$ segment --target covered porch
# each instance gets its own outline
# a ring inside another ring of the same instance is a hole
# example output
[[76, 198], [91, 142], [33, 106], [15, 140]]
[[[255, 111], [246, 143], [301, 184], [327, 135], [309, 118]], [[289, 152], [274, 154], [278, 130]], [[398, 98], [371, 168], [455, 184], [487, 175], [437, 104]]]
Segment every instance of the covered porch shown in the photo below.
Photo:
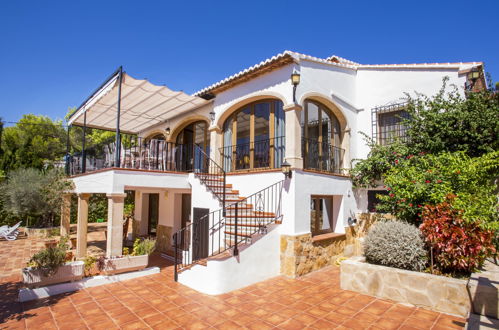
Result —
[[[65, 195], [65, 203], [63, 204], [61, 224], [61, 236], [71, 234], [70, 227], [72, 195], [76, 197], [76, 243], [75, 257], [81, 259], [89, 254], [88, 245], [89, 209], [91, 205], [91, 195], [99, 194], [107, 199], [107, 214], [105, 227], [101, 231], [106, 244], [102, 247], [103, 253], [106, 257], [122, 256], [125, 243], [131, 245], [136, 237], [154, 237], [157, 241], [157, 251], [166, 254], [173, 250], [171, 237], [173, 233], [190, 221], [190, 200], [191, 189], [187, 179], [188, 174], [163, 172], [131, 171], [123, 169], [109, 169], [102, 171], [74, 177], [75, 190]], [[125, 204], [126, 191], [129, 195]]]
[[[199, 110], [212, 102], [199, 97], [189, 95], [181, 91], [174, 91], [163, 85], [155, 85], [146, 80], [135, 79], [123, 71], [121, 66], [75, 110], [68, 120], [68, 126], [74, 129], [78, 127], [77, 137], [80, 141], [72, 143], [70, 130], [68, 130], [66, 161], [66, 171], [69, 176], [79, 175], [105, 169], [114, 168], [150, 171], [189, 172], [193, 170], [195, 153], [194, 146], [196, 140], [172, 139], [170, 129], [161, 129], [165, 124], [176, 121], [185, 114]], [[99, 138], [95, 138], [95, 130], [101, 131]]]

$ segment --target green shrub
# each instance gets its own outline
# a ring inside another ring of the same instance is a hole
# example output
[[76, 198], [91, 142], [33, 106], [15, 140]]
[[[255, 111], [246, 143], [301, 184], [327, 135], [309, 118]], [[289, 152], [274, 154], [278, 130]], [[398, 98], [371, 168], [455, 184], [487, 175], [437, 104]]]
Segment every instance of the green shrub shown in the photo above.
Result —
[[154, 239], [142, 239], [137, 238], [134, 243], [132, 255], [134, 256], [143, 255], [149, 255], [155, 250], [156, 244], [156, 240]]
[[421, 214], [425, 205], [436, 205], [444, 201], [448, 194], [456, 195], [454, 205], [463, 211], [463, 216], [466, 221], [479, 222], [486, 228], [495, 229], [499, 227], [494, 180], [499, 166], [499, 152], [487, 153], [480, 157], [472, 158], [468, 156], [463, 152], [443, 153], [436, 155], [429, 154], [425, 155], [411, 155], [396, 159], [394, 165], [387, 173], [384, 181], [389, 194], [380, 197], [381, 202], [377, 206], [378, 211], [394, 214], [397, 218], [417, 224], [421, 222]]
[[421, 233], [418, 228], [410, 224], [398, 221], [377, 222], [369, 231], [364, 242], [364, 252], [367, 262], [380, 265], [410, 270], [421, 271], [425, 268], [427, 260], [427, 255]]

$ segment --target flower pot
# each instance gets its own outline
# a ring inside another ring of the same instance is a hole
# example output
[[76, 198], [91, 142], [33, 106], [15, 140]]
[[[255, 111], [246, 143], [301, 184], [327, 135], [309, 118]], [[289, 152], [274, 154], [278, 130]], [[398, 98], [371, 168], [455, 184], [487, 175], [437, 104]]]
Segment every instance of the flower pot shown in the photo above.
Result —
[[148, 265], [149, 255], [141, 255], [139, 256], [125, 256], [117, 258], [106, 259], [102, 270], [104, 274], [108, 275], [140, 270], [144, 269]]
[[44, 286], [52, 284], [65, 282], [79, 280], [83, 278], [84, 270], [84, 261], [76, 261], [61, 266], [57, 269], [56, 273], [51, 276], [44, 276], [40, 270], [29, 267], [22, 269], [23, 283], [30, 287], [35, 287]]

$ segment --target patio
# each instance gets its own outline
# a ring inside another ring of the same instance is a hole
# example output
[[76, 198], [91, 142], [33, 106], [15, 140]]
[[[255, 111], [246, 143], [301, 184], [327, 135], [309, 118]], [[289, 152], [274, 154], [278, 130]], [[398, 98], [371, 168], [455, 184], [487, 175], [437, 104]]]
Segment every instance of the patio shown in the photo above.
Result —
[[2, 329], [175, 329], [200, 329], [204, 328], [229, 329], [241, 328], [256, 329], [300, 329], [304, 328], [331, 329], [364, 328], [381, 329], [459, 329], [464, 327], [465, 319], [402, 305], [339, 289], [339, 267], [329, 267], [297, 279], [291, 279], [281, 276], [221, 296], [210, 296], [201, 294], [173, 281], [173, 268], [169, 262], [156, 255], [152, 257], [151, 264], [161, 266], [161, 273], [133, 280], [83, 290], [78, 292], [56, 296], [43, 300], [21, 303], [16, 302], [19, 285], [19, 271], [32, 252], [44, 246], [42, 242], [28, 239], [22, 239], [12, 242], [0, 241], [0, 260], [19, 260], [8, 267], [3, 263], [1, 271], [11, 275], [0, 277], [0, 321]]

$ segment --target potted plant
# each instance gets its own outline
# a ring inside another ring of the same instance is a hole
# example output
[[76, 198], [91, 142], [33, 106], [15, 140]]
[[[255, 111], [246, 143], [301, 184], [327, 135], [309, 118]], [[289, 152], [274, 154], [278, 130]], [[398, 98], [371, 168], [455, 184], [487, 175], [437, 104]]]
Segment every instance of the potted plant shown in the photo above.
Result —
[[137, 238], [134, 243], [133, 250], [131, 255], [127, 254], [127, 249], [123, 256], [118, 257], [106, 258], [103, 264], [102, 270], [106, 275], [127, 272], [144, 269], [148, 264], [149, 259], [149, 255], [154, 251], [156, 244], [156, 240], [152, 239], [142, 239]]
[[83, 277], [84, 269], [84, 261], [66, 262], [67, 258], [67, 240], [62, 238], [58, 245], [54, 247], [48, 247], [32, 256], [32, 257], [28, 263], [28, 267], [22, 269], [23, 282], [29, 287], [44, 286], [51, 284], [78, 280]]

